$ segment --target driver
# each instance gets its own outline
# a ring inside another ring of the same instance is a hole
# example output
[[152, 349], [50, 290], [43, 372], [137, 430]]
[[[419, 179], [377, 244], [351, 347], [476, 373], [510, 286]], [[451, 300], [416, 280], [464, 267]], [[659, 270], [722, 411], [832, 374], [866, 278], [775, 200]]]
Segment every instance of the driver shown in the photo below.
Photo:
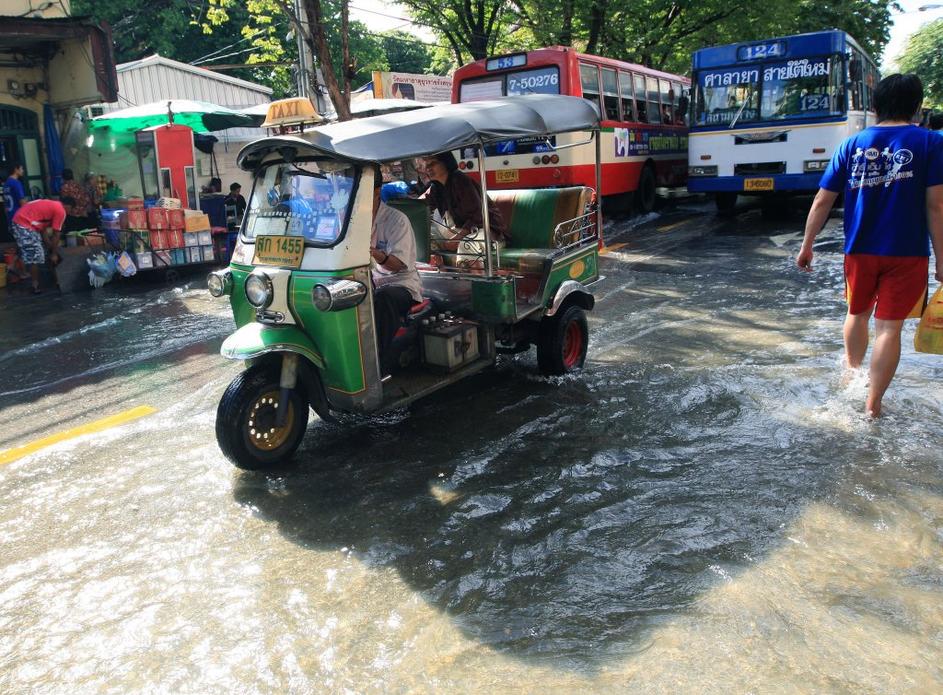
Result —
[[374, 297], [374, 310], [381, 370], [388, 375], [390, 365], [386, 364], [393, 338], [413, 305], [422, 301], [422, 289], [420, 277], [416, 267], [416, 244], [411, 224], [405, 214], [381, 202], [382, 175], [378, 166], [374, 173], [373, 222], [370, 253], [375, 265], [372, 271], [372, 277], [375, 288]]

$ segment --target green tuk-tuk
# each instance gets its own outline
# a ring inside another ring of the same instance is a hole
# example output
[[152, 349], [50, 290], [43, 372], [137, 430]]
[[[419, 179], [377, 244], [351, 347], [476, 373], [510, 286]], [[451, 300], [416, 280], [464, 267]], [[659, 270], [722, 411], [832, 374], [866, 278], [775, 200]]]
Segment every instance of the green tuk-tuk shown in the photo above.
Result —
[[[221, 450], [237, 467], [254, 470], [287, 462], [303, 439], [311, 407], [323, 420], [341, 413], [368, 414], [397, 408], [494, 365], [498, 354], [536, 347], [539, 369], [544, 374], [562, 374], [582, 367], [589, 342], [585, 312], [595, 306], [590, 286], [599, 279], [598, 252], [601, 230], [597, 192], [600, 188], [599, 116], [586, 99], [551, 95], [533, 95], [429, 108], [328, 125], [294, 135], [274, 135], [249, 144], [238, 155], [239, 166], [254, 173], [253, 190], [229, 268], [210, 274], [208, 284], [212, 296], [229, 296], [237, 328], [220, 349], [224, 358], [245, 360], [247, 367], [227, 388], [217, 409], [216, 432]], [[552, 150], [554, 133], [585, 131], [596, 144], [596, 192], [587, 187], [487, 192], [486, 177], [481, 174], [483, 231], [482, 259], [471, 267], [449, 264], [447, 254], [431, 248], [431, 214], [425, 200], [402, 198], [389, 203], [406, 214], [414, 232], [424, 299], [413, 307], [393, 341], [395, 369], [384, 375], [379, 360], [371, 278], [371, 241], [374, 181], [379, 165], [460, 149], [475, 153], [477, 171], [484, 174], [485, 146], [508, 140], [536, 138]], [[506, 248], [492, 243], [486, 197], [495, 201], [510, 232]]]

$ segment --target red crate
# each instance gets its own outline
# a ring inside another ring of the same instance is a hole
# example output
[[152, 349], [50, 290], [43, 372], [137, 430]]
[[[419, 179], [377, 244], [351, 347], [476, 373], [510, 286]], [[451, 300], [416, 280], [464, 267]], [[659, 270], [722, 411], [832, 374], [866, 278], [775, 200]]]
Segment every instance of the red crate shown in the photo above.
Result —
[[168, 220], [168, 227], [172, 229], [178, 229], [183, 230], [185, 227], [185, 214], [183, 209], [166, 209], [166, 212]]
[[152, 230], [149, 235], [150, 237], [150, 247], [154, 250], [167, 248], [167, 240], [165, 232]]
[[148, 228], [152, 230], [163, 230], [170, 227], [167, 214], [167, 210], [160, 208], [149, 208], [147, 211], [147, 216]]
[[143, 230], [148, 228], [147, 212], [143, 209], [129, 209], [127, 213], [127, 228], [134, 230]]
[[172, 229], [162, 232], [165, 237], [168, 247], [174, 249], [185, 248], [183, 232], [181, 229]]
[[142, 198], [131, 197], [126, 199], [126, 207], [129, 211], [134, 210], [144, 210], [144, 202]]

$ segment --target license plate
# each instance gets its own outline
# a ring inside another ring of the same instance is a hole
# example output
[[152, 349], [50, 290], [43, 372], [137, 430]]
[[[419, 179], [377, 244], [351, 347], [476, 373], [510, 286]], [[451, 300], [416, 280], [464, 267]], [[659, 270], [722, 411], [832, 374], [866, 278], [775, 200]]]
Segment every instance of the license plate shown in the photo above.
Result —
[[752, 178], [744, 180], [744, 191], [770, 191], [774, 190], [774, 179], [770, 178]]
[[516, 170], [497, 170], [495, 173], [495, 179], [497, 183], [519, 183], [519, 171], [515, 169]]
[[304, 252], [304, 238], [295, 236], [270, 236], [265, 235], [256, 237], [253, 262], [254, 265], [264, 265], [288, 268], [296, 268], [300, 267]]

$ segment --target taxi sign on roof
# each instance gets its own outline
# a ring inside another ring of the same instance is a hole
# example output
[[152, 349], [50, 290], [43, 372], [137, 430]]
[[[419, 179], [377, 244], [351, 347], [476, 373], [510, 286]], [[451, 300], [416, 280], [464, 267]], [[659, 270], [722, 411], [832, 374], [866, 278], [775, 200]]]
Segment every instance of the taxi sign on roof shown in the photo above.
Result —
[[324, 120], [322, 116], [318, 114], [310, 99], [302, 97], [294, 97], [275, 101], [270, 104], [267, 112], [265, 121], [260, 125], [265, 128], [272, 128], [309, 123], [317, 123]]

